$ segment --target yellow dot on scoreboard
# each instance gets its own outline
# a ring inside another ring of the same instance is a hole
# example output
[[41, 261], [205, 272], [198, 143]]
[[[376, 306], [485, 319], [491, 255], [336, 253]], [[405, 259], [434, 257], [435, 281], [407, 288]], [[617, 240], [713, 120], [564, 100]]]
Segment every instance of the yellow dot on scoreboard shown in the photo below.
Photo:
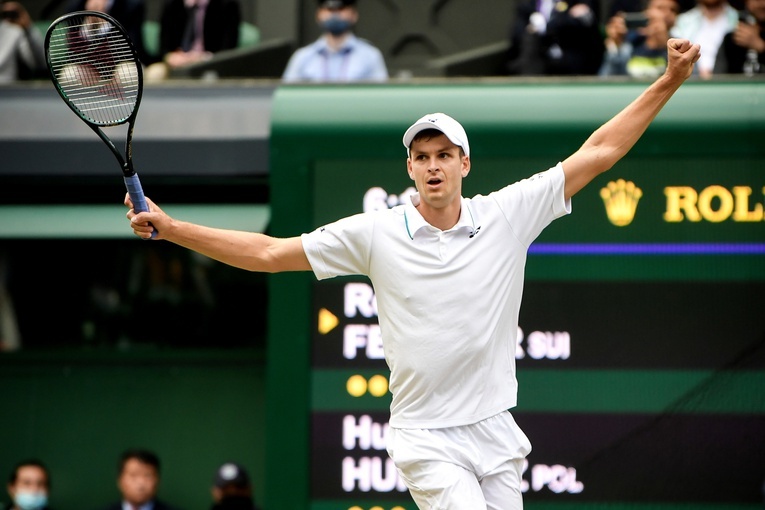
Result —
[[368, 386], [368, 390], [370, 394], [376, 397], [382, 397], [387, 393], [388, 389], [388, 381], [386, 377], [382, 375], [375, 375], [369, 379]]
[[405, 508], [400, 506], [395, 506], [397, 507], [394, 507], [390, 510], [406, 510]]
[[347, 382], [346, 385], [347, 392], [352, 396], [357, 397], [361, 397], [367, 390], [367, 383], [366, 379], [362, 376], [357, 374], [350, 377]]
[[354, 507], [351, 507], [347, 510], [364, 510], [361, 507], [357, 506], [352, 506]]
[[377, 506], [373, 507], [371, 507], [370, 510], [385, 510], [381, 507]]

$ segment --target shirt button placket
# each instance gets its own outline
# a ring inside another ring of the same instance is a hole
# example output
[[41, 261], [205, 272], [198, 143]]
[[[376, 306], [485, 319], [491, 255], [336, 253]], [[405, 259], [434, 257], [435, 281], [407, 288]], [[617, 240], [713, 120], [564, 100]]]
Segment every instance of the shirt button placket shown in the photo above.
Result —
[[443, 232], [439, 232], [438, 235], [439, 255], [442, 260], [446, 256], [447, 252], [446, 234]]

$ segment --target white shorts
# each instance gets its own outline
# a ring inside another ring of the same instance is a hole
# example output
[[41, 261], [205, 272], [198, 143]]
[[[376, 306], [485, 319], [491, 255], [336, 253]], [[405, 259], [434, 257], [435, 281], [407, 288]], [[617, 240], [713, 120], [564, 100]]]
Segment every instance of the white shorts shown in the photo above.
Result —
[[387, 440], [387, 450], [420, 510], [519, 510], [523, 508], [521, 488], [521, 478], [524, 460], [531, 450], [531, 444], [509, 412], [503, 412], [495, 416], [474, 424], [440, 429], [410, 429], [390, 428]]

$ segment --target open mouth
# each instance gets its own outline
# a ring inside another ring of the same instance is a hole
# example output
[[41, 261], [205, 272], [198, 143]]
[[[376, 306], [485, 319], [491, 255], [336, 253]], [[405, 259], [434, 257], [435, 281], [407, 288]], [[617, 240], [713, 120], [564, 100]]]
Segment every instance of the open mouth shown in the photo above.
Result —
[[434, 177], [432, 177], [426, 181], [427, 184], [431, 186], [435, 186], [439, 185], [442, 181], [440, 178]]

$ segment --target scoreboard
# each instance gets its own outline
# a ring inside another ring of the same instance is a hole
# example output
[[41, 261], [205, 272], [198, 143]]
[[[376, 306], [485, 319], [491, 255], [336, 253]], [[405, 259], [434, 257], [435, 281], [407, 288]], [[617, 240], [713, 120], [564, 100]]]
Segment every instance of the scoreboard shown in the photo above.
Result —
[[[695, 103], [721, 97], [719, 88], [689, 87], [689, 98], [675, 97], [627, 158], [573, 198], [573, 213], [552, 223], [529, 249], [517, 344], [519, 403], [512, 413], [533, 444], [522, 479], [527, 508], [591, 508], [593, 504], [679, 505], [703, 501], [712, 508], [760, 503], [765, 472], [765, 238], [765, 150], [755, 137], [765, 131], [765, 112], [746, 109], [746, 93], [762, 101], [763, 89], [727, 84], [737, 94], [719, 108], [735, 116], [746, 112], [746, 126], [723, 136], [710, 128], [710, 142], [681, 148], [665, 139], [669, 127], [683, 134], [690, 125], [701, 142], [707, 136], [688, 115]], [[527, 119], [506, 104], [549, 103], [564, 92], [586, 99], [594, 110], [589, 116], [602, 122], [635, 97], [643, 87], [556, 85], [541, 95], [523, 86], [474, 85], [383, 88], [286, 87], [276, 94], [272, 143], [275, 235], [296, 235], [348, 215], [398, 205], [414, 191], [407, 175], [401, 135], [412, 119], [428, 111], [441, 111], [469, 96], [475, 110], [452, 113], [465, 125], [473, 149], [472, 170], [464, 182], [464, 195], [484, 194], [548, 168], [575, 150], [592, 130], [578, 113], [556, 104], [545, 127], [530, 112]], [[273, 276], [269, 332], [269, 436], [278, 438], [269, 452], [267, 469], [292, 478], [291, 494], [266, 495], [275, 507], [326, 510], [411, 510], [416, 509], [385, 450], [390, 398], [374, 289], [365, 277], [345, 277], [319, 282], [310, 274]], [[555, 141], [524, 140], [530, 129]], [[498, 122], [495, 103], [510, 120], [509, 127]], [[611, 96], [614, 112], [603, 106]], [[709, 116], [723, 115], [710, 107]]]

